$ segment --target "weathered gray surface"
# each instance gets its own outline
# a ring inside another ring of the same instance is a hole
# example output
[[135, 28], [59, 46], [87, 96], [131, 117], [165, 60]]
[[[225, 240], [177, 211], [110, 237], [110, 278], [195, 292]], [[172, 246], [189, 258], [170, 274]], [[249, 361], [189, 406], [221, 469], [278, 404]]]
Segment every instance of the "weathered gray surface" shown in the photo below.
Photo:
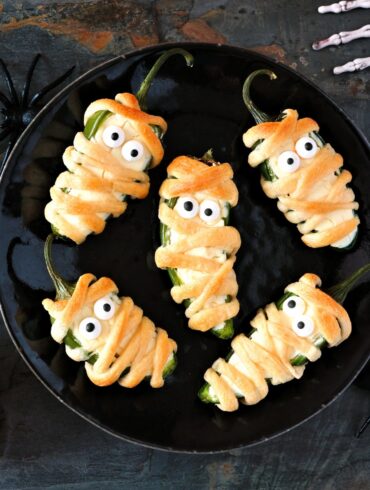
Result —
[[[168, 454], [121, 442], [95, 429], [59, 403], [33, 376], [15, 350], [2, 327], [0, 333], [0, 488], [110, 489], [115, 488], [156, 489], [166, 488], [185, 489], [320, 489], [370, 489], [370, 430], [359, 440], [353, 436], [364, 418], [370, 411], [370, 398], [368, 392], [354, 386], [325, 411], [299, 428], [265, 445], [215, 456], [199, 456]], [[8, 0], [0, 4], [0, 56], [7, 62], [18, 85], [22, 82], [31, 57], [38, 51], [45, 55], [42, 67], [36, 74], [34, 87], [40, 87], [53, 74], [61, 73], [67, 66], [77, 63], [76, 75], [104, 60], [138, 46], [173, 40], [217, 41], [254, 48], [296, 69], [316, 83], [341, 105], [365, 134], [369, 134], [369, 71], [334, 78], [331, 74], [332, 67], [354, 58], [370, 55], [370, 40], [360, 40], [339, 48], [330, 48], [321, 52], [313, 52], [310, 47], [312, 41], [342, 30], [350, 30], [370, 22], [369, 11], [359, 10], [347, 14], [319, 16], [315, 9], [324, 1], [290, 0], [218, 1], [163, 0], [138, 2], [97, 0], [84, 1], [60, 0], [45, 2]]]

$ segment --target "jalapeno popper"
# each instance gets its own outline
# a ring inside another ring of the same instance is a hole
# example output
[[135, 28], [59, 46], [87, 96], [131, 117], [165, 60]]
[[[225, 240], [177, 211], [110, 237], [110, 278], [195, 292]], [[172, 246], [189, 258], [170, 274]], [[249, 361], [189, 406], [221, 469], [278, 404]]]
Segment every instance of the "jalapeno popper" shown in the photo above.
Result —
[[56, 288], [56, 300], [46, 299], [42, 303], [52, 319], [51, 336], [59, 343], [64, 343], [67, 356], [76, 361], [85, 361], [85, 368], [90, 381], [99, 386], [108, 386], [117, 381], [122, 387], [131, 388], [137, 386], [144, 378], [149, 378], [151, 387], [158, 388], [163, 386], [165, 378], [172, 373], [176, 366], [176, 342], [169, 338], [166, 331], [155, 326], [151, 320], [143, 315], [143, 311], [128, 297], [118, 297], [118, 287], [111, 279], [104, 277], [97, 280], [93, 274], [83, 274], [75, 284], [68, 283], [60, 277], [53, 267], [50, 256], [52, 239], [52, 235], [47, 238], [45, 246], [45, 258], [48, 271]]
[[277, 208], [284, 213], [287, 220], [295, 224], [302, 235], [302, 240], [307, 246], [315, 248], [329, 246], [342, 249], [351, 247], [355, 242], [360, 221], [356, 213], [358, 207], [353, 190], [348, 186], [352, 179], [351, 173], [343, 168], [343, 157], [319, 136], [319, 125], [311, 118], [299, 118], [297, 111], [286, 108], [276, 119], [258, 109], [251, 100], [249, 90], [253, 79], [259, 75], [268, 75], [272, 80], [277, 76], [269, 70], [259, 70], [254, 72], [246, 79], [243, 89], [243, 98], [257, 125], [247, 130], [243, 137], [244, 144], [252, 150], [247, 161], [253, 167], [261, 166], [261, 185], [267, 196], [278, 200]]
[[192, 66], [193, 57], [184, 50], [175, 48], [164, 53], [157, 61], [142, 84], [136, 96], [130, 93], [118, 93], [114, 100], [102, 99], [95, 101], [89, 105], [84, 115], [84, 131], [76, 134], [73, 145], [67, 148], [63, 155], [63, 161], [68, 170], [58, 176], [54, 185], [50, 190], [51, 200], [45, 207], [45, 218], [51, 223], [53, 232], [58, 235], [69, 238], [80, 245], [90, 233], [99, 234], [104, 230], [107, 218], [111, 216], [118, 217], [127, 209], [127, 197], [142, 199], [146, 197], [149, 191], [149, 178], [146, 171], [158, 165], [163, 157], [163, 149], [161, 139], [167, 128], [167, 124], [163, 118], [144, 112], [146, 94], [154, 77], [167, 58], [178, 53], [185, 57], [188, 66]]
[[239, 311], [239, 303], [236, 297], [238, 286], [233, 268], [237, 252], [241, 244], [239, 232], [233, 227], [228, 225], [230, 208], [236, 205], [238, 200], [238, 191], [232, 179], [233, 173], [230, 163], [216, 163], [207, 153], [203, 159], [199, 159], [183, 156], [177, 157], [168, 167], [168, 177], [163, 183], [160, 189], [159, 217], [161, 224], [161, 245], [156, 251], [155, 260], [158, 267], [168, 270], [173, 286], [171, 290], [172, 297], [176, 303], [184, 302], [190, 328], [204, 332], [209, 330], [220, 338], [230, 338], [233, 334], [233, 319]]
[[218, 358], [211, 368], [206, 371], [204, 378], [207, 382], [201, 389], [198, 396], [203, 402], [216, 404], [222, 411], [236, 411], [240, 403], [248, 405], [256, 404], [268, 395], [269, 384], [276, 385], [300, 378], [304, 372], [306, 363], [316, 361], [321, 355], [321, 348], [337, 346], [351, 335], [351, 321], [346, 310], [341, 306], [347, 294], [358, 278], [370, 270], [370, 263], [360, 269], [347, 280], [325, 292], [319, 289], [321, 281], [317, 275], [308, 273], [303, 275], [298, 282], [288, 285], [281, 299], [259, 310], [251, 323], [252, 330], [249, 335], [241, 334], [235, 337], [231, 343], [232, 350], [226, 359]]

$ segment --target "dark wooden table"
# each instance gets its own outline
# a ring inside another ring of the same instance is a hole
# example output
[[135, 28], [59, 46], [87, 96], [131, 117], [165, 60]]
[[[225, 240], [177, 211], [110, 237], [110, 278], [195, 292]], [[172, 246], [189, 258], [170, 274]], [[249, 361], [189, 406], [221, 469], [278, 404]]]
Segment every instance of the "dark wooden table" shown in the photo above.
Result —
[[[63, 406], [38, 382], [22, 361], [1, 324], [0, 329], [0, 486], [1, 490], [26, 488], [81, 489], [168, 489], [235, 489], [370, 489], [370, 430], [359, 439], [353, 437], [364, 418], [370, 413], [370, 392], [354, 385], [327, 409], [300, 427], [264, 445], [217, 455], [191, 455], [171, 454], [144, 448], [117, 440], [93, 427]], [[329, 48], [320, 52], [313, 52], [310, 47], [312, 41], [342, 30], [352, 30], [370, 22], [370, 11], [359, 10], [339, 15], [318, 15], [316, 7], [325, 1], [289, 0], [218, 0], [161, 0], [133, 2], [125, 0], [58, 0], [46, 2], [9, 0], [0, 2], [0, 57], [6, 61], [19, 88], [33, 56], [37, 51], [45, 55], [34, 77], [34, 90], [73, 64], [77, 65], [76, 75], [105, 60], [136, 47], [168, 41], [187, 40], [228, 43], [252, 48], [294, 68], [317, 84], [341, 106], [368, 137], [370, 120], [369, 107], [370, 70], [334, 77], [332, 67], [358, 57], [370, 55], [370, 40], [359, 40], [340, 48]]]

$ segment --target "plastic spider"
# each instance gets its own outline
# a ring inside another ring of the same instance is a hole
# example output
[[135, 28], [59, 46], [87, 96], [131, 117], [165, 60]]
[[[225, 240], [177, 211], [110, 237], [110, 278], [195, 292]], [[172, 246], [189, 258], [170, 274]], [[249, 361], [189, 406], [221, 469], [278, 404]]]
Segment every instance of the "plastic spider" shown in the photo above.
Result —
[[65, 81], [75, 68], [75, 65], [69, 69], [62, 75], [39, 91], [29, 99], [29, 94], [33, 73], [41, 55], [37, 54], [34, 58], [29, 68], [25, 82], [20, 97], [16, 92], [13, 81], [4, 61], [0, 58], [0, 65], [4, 74], [7, 87], [9, 92], [8, 97], [0, 91], [0, 102], [3, 106], [0, 110], [0, 114], [4, 117], [0, 125], [0, 143], [9, 137], [7, 145], [2, 161], [0, 161], [0, 170], [6, 161], [13, 146], [21, 133], [37, 114], [41, 108], [40, 102], [50, 91]]

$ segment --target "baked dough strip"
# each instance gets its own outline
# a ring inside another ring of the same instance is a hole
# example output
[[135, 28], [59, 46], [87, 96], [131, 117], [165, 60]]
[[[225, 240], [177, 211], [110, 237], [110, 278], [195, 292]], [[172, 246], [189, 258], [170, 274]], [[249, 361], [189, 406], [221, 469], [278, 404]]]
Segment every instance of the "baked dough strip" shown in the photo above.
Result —
[[[178, 238], [158, 248], [155, 254], [156, 266], [165, 269], [181, 269], [196, 272], [196, 276], [173, 286], [170, 293], [177, 303], [190, 299], [185, 314], [189, 320], [188, 324], [191, 329], [205, 332], [236, 316], [239, 310], [239, 303], [236, 297], [238, 287], [233, 266], [241, 243], [238, 231], [232, 226], [213, 226], [203, 221], [197, 216], [191, 219], [182, 218], [177, 211], [169, 206], [169, 201], [184, 196], [202, 196], [202, 199], [212, 199], [218, 201], [225, 201], [231, 206], [235, 206], [238, 199], [238, 191], [232, 179], [233, 173], [231, 166], [227, 163], [211, 166], [195, 158], [179, 156], [168, 166], [168, 177], [163, 183], [160, 189], [161, 202], [159, 208], [159, 217], [162, 225], [175, 232]], [[218, 250], [227, 254], [223, 262], [215, 258], [191, 253], [195, 250], [203, 248], [207, 250]], [[212, 301], [215, 296], [228, 296], [230, 301], [217, 304]]]
[[[279, 158], [285, 152], [296, 152], [296, 144], [303, 136], [319, 140], [317, 133], [319, 129], [317, 122], [310, 118], [298, 118], [297, 110], [285, 109], [276, 120], [255, 107], [250, 98], [249, 89], [254, 78], [259, 75], [269, 75], [272, 80], [277, 77], [271, 70], [257, 70], [246, 79], [243, 89], [243, 99], [258, 124], [247, 130], [243, 136], [245, 146], [252, 149], [248, 157], [248, 164], [253, 167], [268, 165], [268, 177], [261, 175], [261, 185], [266, 195], [270, 198], [278, 200], [278, 208], [285, 216], [287, 220], [295, 224], [302, 235], [303, 243], [312, 248], [330, 246], [345, 248], [346, 239], [352, 239], [348, 246], [353, 244], [360, 221], [356, 213], [359, 207], [353, 191], [348, 185], [352, 179], [351, 173], [343, 168], [343, 158], [328, 144], [319, 143], [316, 152], [302, 156], [299, 167], [295, 170], [280, 170], [276, 176], [279, 165]], [[342, 217], [338, 215], [341, 211], [345, 212]], [[274, 162], [276, 169], [270, 163]]]
[[[60, 235], [67, 237], [78, 244], [82, 243], [90, 233], [100, 234], [105, 228], [106, 220], [109, 216], [118, 217], [127, 209], [126, 196], [141, 199], [145, 198], [149, 191], [149, 179], [147, 173], [124, 167], [118, 159], [103, 145], [88, 139], [84, 133], [80, 132], [75, 135], [73, 146], [68, 147], [63, 154], [63, 161], [68, 170], [60, 174], [50, 192], [52, 200], [45, 206], [45, 218], [50, 222]], [[163, 148], [160, 140], [153, 130], [151, 126], [159, 126], [164, 134], [167, 128], [167, 124], [161, 117], [150, 115], [142, 111], [135, 96], [129, 93], [116, 94], [115, 100], [105, 99], [98, 100], [90, 104], [85, 113], [84, 118], [85, 126], [90, 117], [100, 111], [108, 111], [112, 114], [118, 115], [128, 120], [147, 148], [152, 156], [151, 167], [158, 165], [163, 157]]]
[[[164, 383], [163, 374], [165, 366], [169, 359], [177, 350], [176, 342], [169, 338], [166, 331], [156, 326], [150, 319], [143, 315], [143, 311], [128, 297], [121, 297], [117, 310], [109, 324], [102, 327], [109, 329], [106, 340], [93, 355], [97, 357], [94, 363], [85, 362], [86, 373], [91, 381], [98, 386], [108, 386], [117, 381], [122, 387], [131, 388], [137, 386], [145, 377], [150, 377], [150, 385], [154, 388], [161, 388]], [[73, 293], [70, 299], [58, 300], [45, 299], [42, 304], [54, 320], [51, 333], [55, 341], [62, 343], [69, 330], [76, 331], [75, 320], [81, 315], [81, 311], [99, 299], [111, 295], [118, 295], [118, 289], [116, 285], [111, 279], [103, 277], [98, 280], [91, 274], [84, 274], [78, 280]], [[83, 347], [83, 340], [79, 340]]]
[[299, 353], [312, 363], [322, 355], [317, 340], [323, 338], [330, 348], [336, 346], [348, 338], [351, 332], [351, 322], [347, 312], [337, 301], [319, 289], [321, 282], [320, 278], [314, 274], [304, 274], [298, 282], [290, 284], [285, 290], [288, 294], [286, 301], [297, 297], [304, 301], [306, 311], [314, 321], [314, 328], [308, 337], [299, 336], [292, 328], [292, 322], [299, 319], [291, 317], [273, 303], [260, 310], [250, 324], [253, 330], [249, 337], [244, 334], [237, 335], [231, 343], [232, 353], [227, 360], [220, 358], [205, 372], [204, 379], [208, 383], [207, 390], [211, 390], [217, 402], [218, 408], [224, 411], [236, 411], [240, 403], [248, 405], [256, 404], [268, 395], [269, 384], [276, 385], [300, 378], [303, 374], [306, 365], [292, 365], [292, 359]]

